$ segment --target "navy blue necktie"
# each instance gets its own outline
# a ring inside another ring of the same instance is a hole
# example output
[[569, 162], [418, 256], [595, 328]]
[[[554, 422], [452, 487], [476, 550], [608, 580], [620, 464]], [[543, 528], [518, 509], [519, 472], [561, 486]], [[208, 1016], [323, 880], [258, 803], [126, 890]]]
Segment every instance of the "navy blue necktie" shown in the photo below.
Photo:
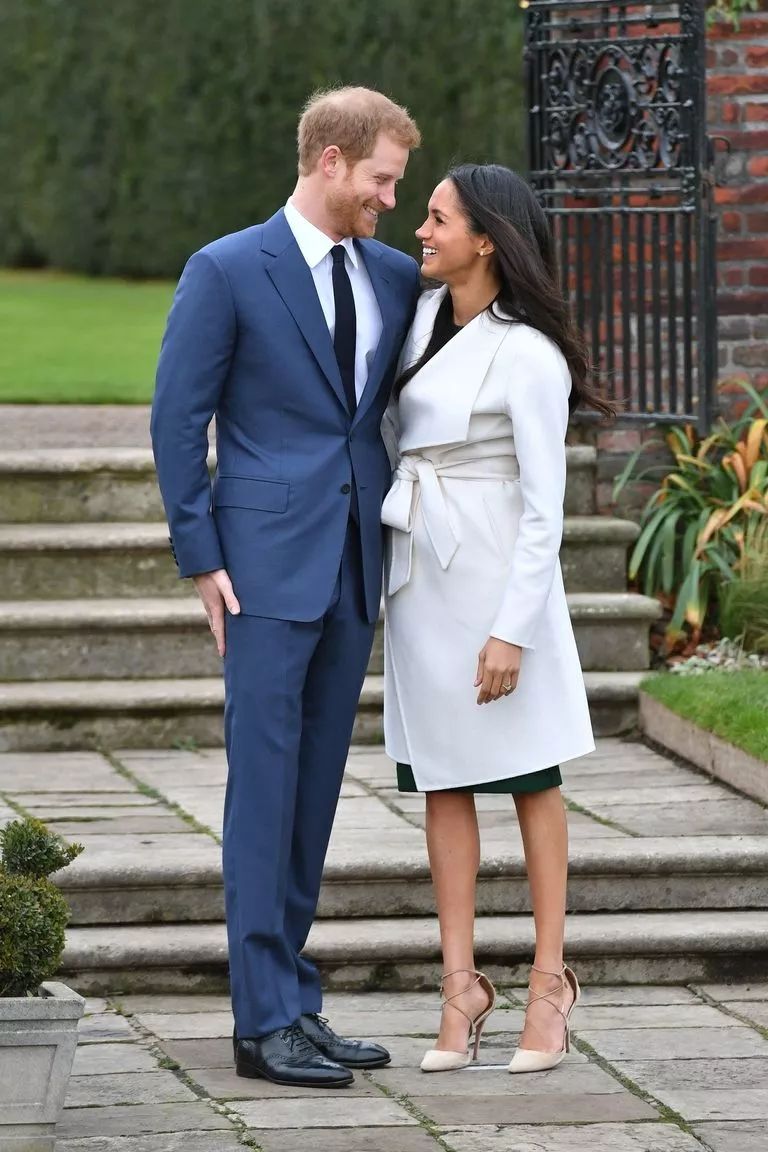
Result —
[[357, 406], [355, 382], [356, 314], [352, 287], [345, 265], [345, 257], [346, 251], [343, 245], [335, 245], [331, 251], [333, 260], [332, 275], [335, 309], [334, 348], [341, 375], [350, 415], [354, 415]]

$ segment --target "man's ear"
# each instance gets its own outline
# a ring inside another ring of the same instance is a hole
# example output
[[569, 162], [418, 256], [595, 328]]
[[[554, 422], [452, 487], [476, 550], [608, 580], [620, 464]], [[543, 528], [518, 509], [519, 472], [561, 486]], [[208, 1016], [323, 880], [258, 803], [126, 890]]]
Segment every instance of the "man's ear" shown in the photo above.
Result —
[[343, 157], [340, 149], [335, 145], [329, 145], [322, 153], [319, 161], [320, 167], [326, 177], [334, 179], [343, 163]]

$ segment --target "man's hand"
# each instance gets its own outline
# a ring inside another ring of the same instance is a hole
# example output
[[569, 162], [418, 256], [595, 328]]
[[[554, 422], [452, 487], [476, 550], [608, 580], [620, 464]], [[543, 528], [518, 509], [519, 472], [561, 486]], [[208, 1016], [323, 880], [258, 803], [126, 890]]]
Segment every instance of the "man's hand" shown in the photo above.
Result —
[[225, 610], [234, 615], [240, 614], [240, 605], [235, 595], [229, 576], [224, 568], [192, 577], [196, 588], [205, 608], [210, 629], [214, 636], [219, 654], [222, 658], [225, 653]]
[[521, 662], [522, 648], [491, 636], [480, 653], [476, 678], [473, 686], [481, 688], [476, 703], [485, 704], [497, 700], [511, 693], [517, 685]]

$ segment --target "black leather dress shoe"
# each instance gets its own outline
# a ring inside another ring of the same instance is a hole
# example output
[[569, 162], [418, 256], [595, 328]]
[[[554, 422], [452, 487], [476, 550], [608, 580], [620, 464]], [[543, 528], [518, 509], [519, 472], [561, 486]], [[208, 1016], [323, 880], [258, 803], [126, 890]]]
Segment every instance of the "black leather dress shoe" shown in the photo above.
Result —
[[239, 1076], [251, 1078], [264, 1078], [274, 1083], [300, 1087], [329, 1088], [345, 1087], [353, 1082], [353, 1075], [348, 1069], [329, 1059], [311, 1042], [298, 1022], [288, 1027], [258, 1038], [238, 1038], [236, 1048], [236, 1071]]
[[317, 1014], [303, 1014], [299, 1022], [305, 1034], [317, 1049], [331, 1060], [350, 1069], [375, 1069], [389, 1064], [391, 1059], [390, 1053], [382, 1046], [367, 1040], [349, 1039], [338, 1036], [331, 1028], [325, 1018]]

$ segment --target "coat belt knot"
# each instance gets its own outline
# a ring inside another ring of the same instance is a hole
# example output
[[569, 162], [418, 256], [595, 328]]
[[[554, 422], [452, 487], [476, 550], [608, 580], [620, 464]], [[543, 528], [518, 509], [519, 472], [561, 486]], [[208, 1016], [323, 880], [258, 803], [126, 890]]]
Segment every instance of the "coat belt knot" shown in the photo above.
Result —
[[389, 555], [387, 587], [389, 595], [393, 595], [409, 581], [411, 569], [414, 518], [420, 501], [425, 528], [431, 544], [443, 570], [447, 570], [460, 544], [460, 539], [451, 520], [440, 478], [447, 477], [481, 480], [486, 479], [517, 479], [518, 473], [516, 458], [511, 454], [482, 459], [468, 459], [434, 463], [425, 457], [410, 453], [402, 455], [394, 476], [393, 484], [382, 506], [382, 523], [394, 530], [389, 535]]

